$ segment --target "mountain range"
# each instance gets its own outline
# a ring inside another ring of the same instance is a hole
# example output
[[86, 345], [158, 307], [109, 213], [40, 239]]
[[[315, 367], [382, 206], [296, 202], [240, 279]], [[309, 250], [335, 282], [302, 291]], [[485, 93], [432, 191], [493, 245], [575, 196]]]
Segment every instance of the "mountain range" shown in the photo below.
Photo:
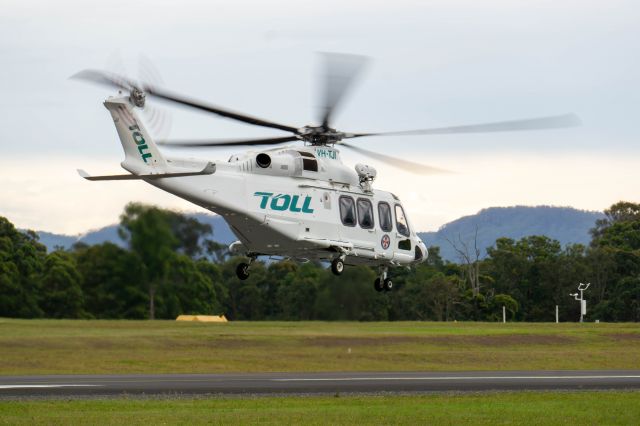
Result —
[[427, 246], [440, 246], [440, 254], [444, 259], [456, 262], [460, 260], [453, 246], [460, 248], [466, 243], [472, 249], [477, 229], [477, 245], [481, 253], [481, 257], [486, 257], [486, 249], [494, 245], [497, 238], [505, 237], [517, 240], [527, 236], [536, 235], [543, 235], [559, 241], [563, 247], [568, 244], [577, 243], [588, 245], [591, 239], [589, 231], [594, 227], [596, 220], [606, 217], [601, 212], [587, 211], [566, 207], [538, 206], [534, 207], [523, 206], [495, 207], [484, 209], [473, 215], [465, 216], [443, 225], [437, 232], [418, 233]]
[[[596, 220], [604, 217], [604, 213], [579, 210], [567, 207], [538, 206], [534, 207], [522, 206], [496, 207], [484, 209], [473, 215], [462, 217], [444, 225], [437, 232], [420, 232], [419, 234], [427, 246], [439, 246], [441, 255], [445, 259], [451, 261], [460, 261], [451, 243], [461, 246], [461, 242], [472, 245], [477, 231], [477, 243], [483, 257], [486, 255], [486, 249], [492, 246], [497, 238], [506, 237], [516, 240], [529, 235], [544, 235], [557, 240], [563, 245], [574, 243], [588, 244], [590, 240], [589, 230], [594, 226]], [[88, 244], [99, 244], [108, 241], [124, 247], [125, 243], [118, 235], [118, 225], [114, 224], [76, 236], [72, 236], [41, 231], [37, 232], [42, 243], [50, 250], [59, 247], [67, 249], [77, 242]], [[226, 223], [220, 216], [203, 213], [194, 213], [188, 215], [212, 226], [214, 240], [222, 244], [229, 244], [237, 239]]]

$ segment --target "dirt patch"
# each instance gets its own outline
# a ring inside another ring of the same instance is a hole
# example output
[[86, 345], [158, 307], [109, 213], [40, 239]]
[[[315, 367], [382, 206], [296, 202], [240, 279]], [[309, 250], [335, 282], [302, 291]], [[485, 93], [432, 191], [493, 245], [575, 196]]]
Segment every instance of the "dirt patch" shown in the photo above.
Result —
[[168, 350], [175, 349], [191, 349], [195, 348], [206, 349], [238, 349], [262, 347], [269, 346], [271, 342], [259, 339], [252, 339], [230, 338], [226, 337], [224, 338], [192, 339], [161, 339], [156, 342], [158, 346]]
[[614, 340], [619, 341], [633, 341], [640, 342], [640, 333], [615, 333], [611, 334], [607, 334], [606, 336]]
[[402, 336], [359, 337], [324, 336], [318, 336], [304, 339], [304, 343], [309, 345], [327, 347], [340, 347], [379, 346], [412, 343], [421, 343], [425, 342], [425, 339], [420, 337]]
[[0, 340], [0, 346], [5, 350], [62, 350], [76, 347], [78, 346], [71, 341], [60, 341], [51, 339], [31, 338], [23, 338], [19, 339], [4, 339]]
[[433, 338], [444, 344], [448, 343], [452, 344], [490, 346], [515, 345], [552, 345], [571, 344], [576, 342], [576, 339], [568, 336], [548, 335], [522, 334], [515, 334], [511, 335], [474, 336], [461, 336], [439, 337]]
[[311, 345], [327, 347], [388, 346], [399, 344], [427, 344], [449, 346], [449, 345], [462, 346], [493, 346], [516, 345], [560, 345], [576, 343], [577, 339], [567, 336], [547, 335], [514, 334], [514, 335], [470, 336], [427, 336], [423, 337], [415, 336], [391, 336], [369, 337], [354, 337], [324, 336], [305, 339], [306, 343]]

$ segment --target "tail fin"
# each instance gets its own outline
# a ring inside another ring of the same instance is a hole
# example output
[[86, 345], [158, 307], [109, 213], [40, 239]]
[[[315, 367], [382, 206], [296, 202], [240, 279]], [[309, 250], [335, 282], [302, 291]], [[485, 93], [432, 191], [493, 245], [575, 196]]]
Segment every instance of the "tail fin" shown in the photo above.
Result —
[[119, 98], [111, 98], [104, 102], [105, 107], [109, 110], [113, 119], [125, 153], [125, 159], [121, 164], [123, 168], [135, 174], [144, 174], [153, 171], [155, 172], [167, 169], [167, 164], [151, 137], [126, 97]]

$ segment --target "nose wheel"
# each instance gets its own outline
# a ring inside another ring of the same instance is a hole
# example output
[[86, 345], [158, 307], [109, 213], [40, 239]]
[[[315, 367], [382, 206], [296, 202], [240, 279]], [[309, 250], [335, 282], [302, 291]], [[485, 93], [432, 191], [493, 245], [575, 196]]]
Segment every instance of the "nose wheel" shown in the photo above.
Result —
[[393, 287], [393, 284], [391, 279], [387, 277], [387, 267], [382, 267], [380, 271], [380, 275], [374, 282], [374, 289], [379, 292], [387, 291], [391, 291]]

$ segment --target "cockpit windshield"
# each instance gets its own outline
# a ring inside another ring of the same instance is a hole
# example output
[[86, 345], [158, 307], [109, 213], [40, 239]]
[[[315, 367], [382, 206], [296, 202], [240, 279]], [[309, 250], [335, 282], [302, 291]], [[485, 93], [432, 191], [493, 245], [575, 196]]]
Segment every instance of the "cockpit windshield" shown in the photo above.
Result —
[[411, 236], [407, 220], [406, 219], [403, 208], [398, 204], [395, 205], [396, 223], [397, 232], [407, 237]]

